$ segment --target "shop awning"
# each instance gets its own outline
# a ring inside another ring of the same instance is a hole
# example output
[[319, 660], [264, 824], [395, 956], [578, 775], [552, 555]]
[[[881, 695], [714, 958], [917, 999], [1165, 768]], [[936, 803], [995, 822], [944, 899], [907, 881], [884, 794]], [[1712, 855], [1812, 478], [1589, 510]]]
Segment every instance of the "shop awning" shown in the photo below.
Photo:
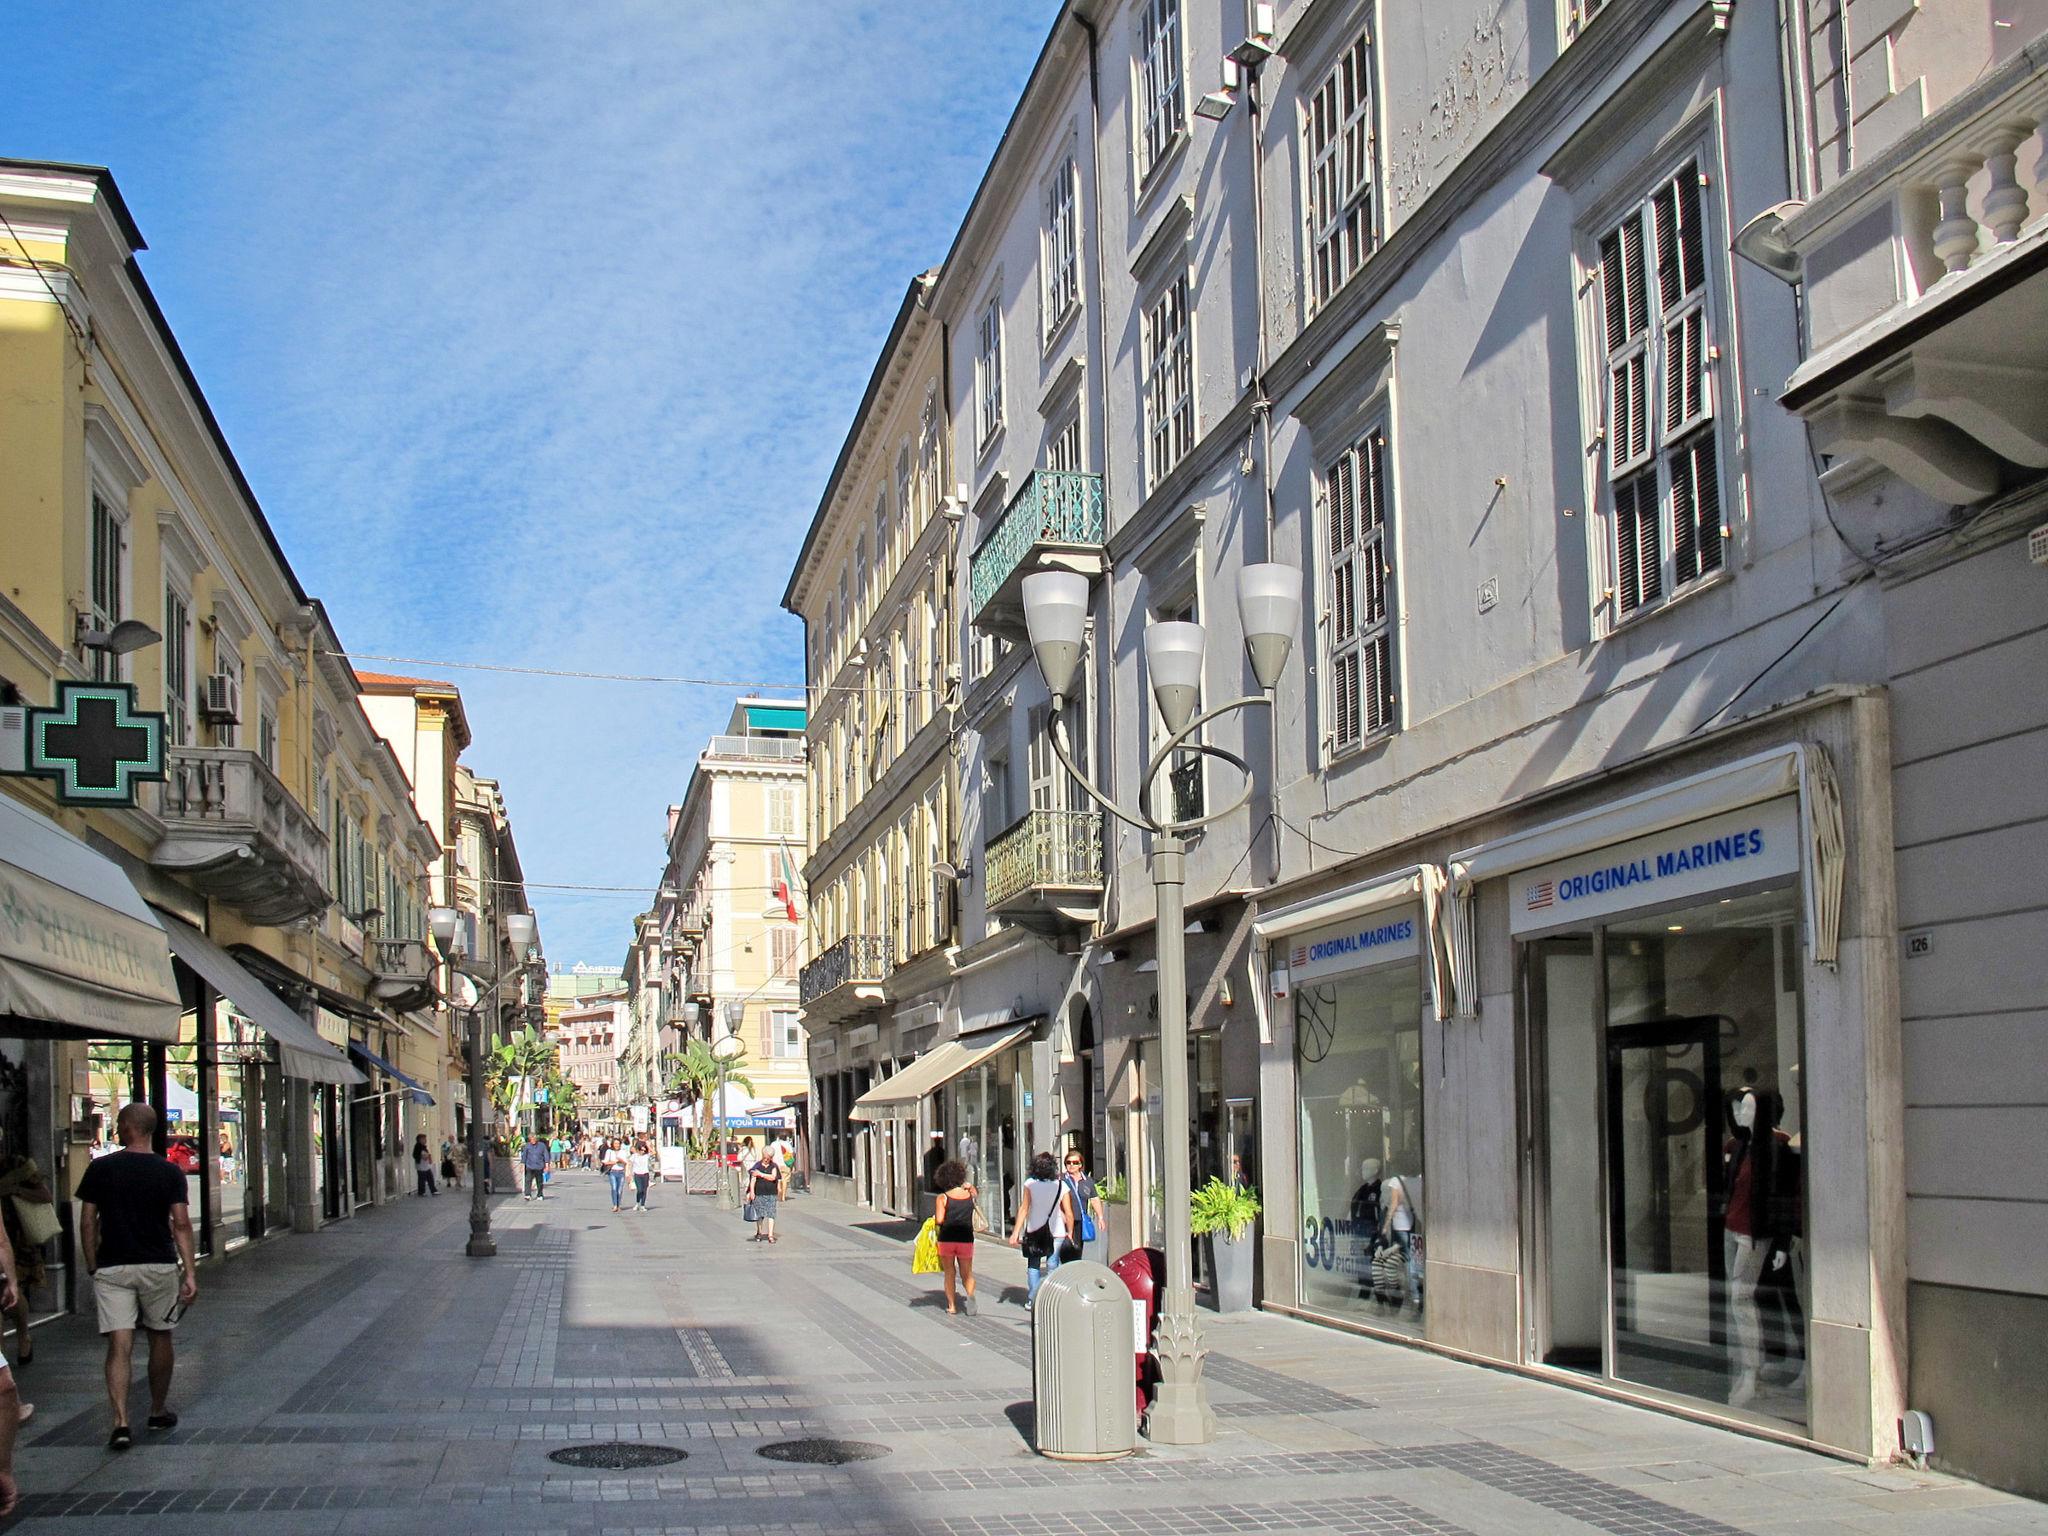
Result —
[[868, 1089], [848, 1111], [848, 1119], [869, 1121], [888, 1118], [915, 1118], [920, 1100], [995, 1054], [1014, 1045], [1033, 1032], [1041, 1020], [1033, 1017], [962, 1039], [946, 1041], [912, 1062], [908, 1067]]
[[6, 1033], [44, 1037], [118, 1037], [176, 1043], [182, 1009], [164, 928], [117, 864], [29, 807], [0, 794], [0, 1015], [12, 1016]]
[[417, 1082], [390, 1062], [361, 1042], [351, 1041], [349, 1049], [351, 1053], [362, 1058], [382, 1070], [386, 1076], [408, 1089], [415, 1102], [430, 1107], [436, 1103], [429, 1092]]
[[158, 915], [175, 954], [278, 1044], [284, 1074], [312, 1082], [356, 1084], [368, 1079], [266, 985], [208, 937], [175, 917]]

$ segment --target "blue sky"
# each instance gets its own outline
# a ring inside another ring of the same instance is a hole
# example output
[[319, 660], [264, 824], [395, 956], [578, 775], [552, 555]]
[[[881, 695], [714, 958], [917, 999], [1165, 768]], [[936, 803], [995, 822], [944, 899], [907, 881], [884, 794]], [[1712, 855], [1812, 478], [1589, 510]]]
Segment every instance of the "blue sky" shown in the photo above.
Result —
[[[916, 5], [633, 3], [104, 3], [10, 0], [0, 154], [109, 165], [150, 244], [142, 265], [300, 577], [356, 652], [572, 669], [801, 683], [800, 629], [777, 605], [797, 546], [907, 280], [942, 257], [1057, 10], [1056, 0], [944, 0]], [[697, 749], [731, 708], [719, 690], [557, 680], [364, 661], [366, 668], [447, 676], [463, 688], [476, 740], [465, 760], [502, 780], [530, 880], [651, 888], [660, 869], [664, 805], [680, 799]], [[550, 960], [617, 963], [643, 898], [534, 890]]]

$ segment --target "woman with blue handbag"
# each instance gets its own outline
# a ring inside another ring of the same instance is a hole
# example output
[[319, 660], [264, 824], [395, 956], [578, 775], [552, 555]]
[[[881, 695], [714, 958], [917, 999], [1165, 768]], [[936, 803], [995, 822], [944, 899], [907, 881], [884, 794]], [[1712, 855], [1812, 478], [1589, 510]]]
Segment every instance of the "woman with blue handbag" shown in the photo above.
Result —
[[[1069, 1237], [1061, 1252], [1061, 1262], [1070, 1262], [1088, 1255], [1091, 1245], [1098, 1245], [1106, 1224], [1104, 1206], [1095, 1183], [1088, 1174], [1082, 1152], [1071, 1148], [1065, 1155], [1065, 1168], [1062, 1181], [1069, 1196], [1076, 1219], [1076, 1230]], [[1095, 1256], [1100, 1261], [1099, 1251]]]

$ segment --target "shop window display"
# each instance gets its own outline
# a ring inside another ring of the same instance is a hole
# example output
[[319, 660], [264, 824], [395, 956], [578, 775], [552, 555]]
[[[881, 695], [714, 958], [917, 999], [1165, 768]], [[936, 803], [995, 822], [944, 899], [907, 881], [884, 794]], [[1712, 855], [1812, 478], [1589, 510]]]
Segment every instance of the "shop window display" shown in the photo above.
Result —
[[1300, 985], [1295, 992], [1301, 1198], [1301, 1295], [1304, 1308], [1408, 1334], [1421, 1334], [1426, 1294], [1427, 1209], [1423, 1193], [1420, 1034], [1422, 983], [1417, 966], [1405, 964]]

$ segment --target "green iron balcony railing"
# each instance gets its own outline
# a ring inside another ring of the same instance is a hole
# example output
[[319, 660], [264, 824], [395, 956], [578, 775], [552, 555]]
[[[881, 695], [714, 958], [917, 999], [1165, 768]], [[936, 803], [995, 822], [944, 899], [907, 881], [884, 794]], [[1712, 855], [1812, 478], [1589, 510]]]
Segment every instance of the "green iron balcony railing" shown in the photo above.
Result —
[[1100, 892], [1104, 884], [1102, 813], [1090, 809], [1081, 811], [1036, 809], [986, 844], [987, 905], [992, 911], [1025, 897], [1045, 893], [1083, 894]]
[[994, 607], [1021, 626], [1021, 578], [1035, 568], [1081, 569], [1090, 575], [1100, 570], [1100, 551], [1107, 532], [1102, 476], [1069, 471], [1038, 470], [1031, 473], [1009, 503], [999, 521], [973, 553], [970, 562], [970, 602], [977, 622]]

